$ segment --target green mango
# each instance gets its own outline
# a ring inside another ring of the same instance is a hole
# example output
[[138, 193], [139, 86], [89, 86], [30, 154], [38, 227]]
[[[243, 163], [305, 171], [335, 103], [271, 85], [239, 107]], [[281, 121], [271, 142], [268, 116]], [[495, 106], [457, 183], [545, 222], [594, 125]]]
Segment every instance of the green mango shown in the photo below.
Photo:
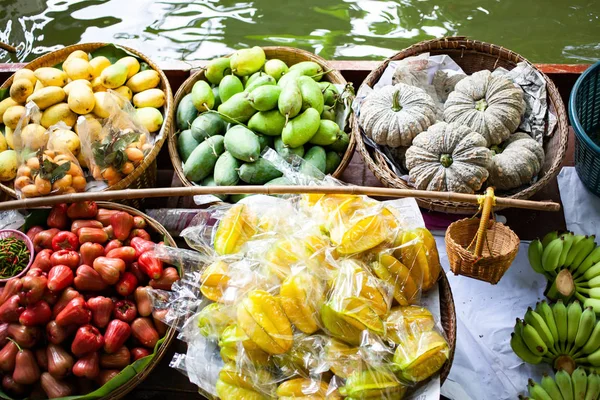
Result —
[[193, 85], [192, 92], [192, 101], [195, 107], [199, 111], [205, 111], [210, 110], [214, 107], [215, 101], [214, 95], [210, 86], [207, 82], [203, 80], [199, 80]]
[[282, 60], [276, 59], [267, 60], [264, 66], [264, 72], [271, 76], [278, 81], [284, 74], [288, 72], [288, 66]]
[[296, 81], [290, 83], [283, 87], [278, 99], [278, 108], [281, 114], [285, 116], [287, 120], [293, 118], [301, 112], [302, 106], [302, 95], [299, 87]]
[[222, 102], [225, 102], [230, 99], [233, 95], [238, 93], [243, 92], [243, 85], [241, 81], [237, 76], [233, 75], [226, 75], [221, 81], [219, 85], [219, 94]]
[[189, 129], [193, 120], [195, 119], [198, 114], [198, 111], [195, 107], [192, 101], [192, 95], [193, 94], [189, 93], [182, 98], [177, 107], [176, 117], [176, 121], [178, 130], [182, 130]]
[[266, 59], [266, 55], [261, 47], [256, 46], [248, 49], [242, 49], [233, 53], [230, 60], [230, 65], [232, 70], [235, 75], [242, 76], [252, 75], [253, 74], [261, 69], [265, 63]]
[[336, 141], [339, 135], [340, 129], [336, 122], [328, 120], [321, 120], [317, 131], [314, 136], [310, 139], [309, 143], [317, 145], [324, 146], [330, 145]]
[[300, 91], [302, 96], [302, 112], [308, 108], [313, 108], [317, 110], [321, 114], [323, 110], [324, 103], [324, 99], [319, 84], [311, 78], [307, 76], [300, 76], [297, 80]]
[[207, 66], [204, 74], [207, 80], [211, 83], [215, 85], [219, 85], [224, 76], [231, 73], [230, 58], [220, 57], [214, 59], [209, 62]]
[[226, 123], [222, 120], [218, 114], [211, 112], [201, 114], [194, 120], [191, 126], [191, 133], [195, 140], [200, 143], [207, 138], [216, 135], [223, 135], [226, 130]]
[[330, 106], [334, 105], [339, 96], [339, 92], [334, 84], [327, 82], [318, 82], [319, 85], [324, 98], [324, 104]]
[[293, 185], [291, 181], [287, 178], [284, 176], [283, 176], [271, 180], [264, 184], [264, 186], [283, 185], [287, 186], [292, 185]]
[[297, 147], [305, 144], [313, 137], [318, 130], [320, 125], [320, 116], [317, 110], [309, 107], [308, 109], [287, 123], [282, 132], [282, 139], [284, 144], [290, 147]]
[[252, 84], [252, 82], [259, 78], [268, 75], [264, 72], [260, 71], [255, 73], [250, 76], [246, 76], [242, 77], [242, 78], [244, 85], [245, 88], [250, 85]]
[[259, 133], [270, 136], [280, 136], [285, 125], [286, 121], [285, 117], [277, 110], [270, 111], [259, 112], [253, 115], [248, 122], [248, 127], [252, 130]]
[[305, 172], [304, 168], [306, 164], [309, 164], [316, 168], [324, 174], [326, 170], [326, 152], [322, 147], [318, 146], [313, 146], [305, 153], [304, 158], [305, 162], [301, 168], [301, 172]]
[[269, 85], [267, 86], [262, 86], [258, 87], [251, 92], [248, 97], [249, 101], [256, 110], [261, 111], [268, 111], [273, 109], [277, 107], [280, 94], [282, 89], [278, 86]]
[[260, 134], [257, 134], [257, 135], [260, 145], [261, 152], [267, 147], [273, 148], [273, 137]]
[[257, 112], [252, 106], [248, 98], [247, 93], [242, 92], [233, 95], [233, 96], [219, 106], [218, 109], [219, 113], [223, 114], [241, 123], [247, 122], [250, 118], [253, 115]]
[[273, 164], [261, 157], [257, 161], [249, 163], [244, 163], [239, 169], [238, 173], [241, 180], [250, 184], [264, 184], [283, 175], [281, 171], [277, 170]]
[[297, 81], [295, 80], [304, 74], [297, 70], [295, 71], [290, 71], [288, 72], [280, 78], [277, 84], [283, 88], [289, 84], [289, 83]]
[[190, 155], [185, 163], [183, 168], [184, 176], [193, 182], [197, 182], [201, 181], [208, 176], [212, 174], [215, 164], [218, 158], [224, 151], [224, 137], [220, 135], [216, 135], [210, 137], [198, 145]]
[[299, 146], [294, 148], [285, 146], [281, 138], [279, 137], [274, 140], [274, 147], [277, 153], [287, 162], [291, 162], [293, 158], [293, 155], [297, 156], [301, 158], [304, 156], [304, 146]]
[[226, 150], [239, 160], [249, 162], [254, 162], [259, 158], [261, 150], [258, 137], [250, 130], [241, 125], [235, 125], [226, 132], [225, 137], [225, 146]]
[[327, 105], [324, 105], [324, 108], [322, 113], [321, 114], [321, 119], [325, 119], [333, 121], [336, 121], [335, 109], [331, 106]]
[[349, 145], [350, 139], [349, 135], [345, 132], [341, 130], [336, 141], [328, 146], [329, 149], [336, 152], [341, 154], [345, 152]]
[[244, 91], [249, 92], [251, 92], [255, 89], [262, 86], [271, 85], [276, 85], [276, 82], [274, 78], [269, 75], [265, 74], [263, 74], [263, 75], [252, 81], [251, 83], [247, 84]]
[[[201, 186], [212, 187], [218, 186], [215, 181], [213, 176], [211, 175], [210, 175], [200, 182]], [[221, 200], [222, 201], [226, 201], [226, 200], [228, 196], [227, 194], [212, 194]]]
[[225, 151], [224, 153], [220, 155], [216, 162], [213, 175], [215, 182], [219, 186], [232, 186], [237, 185], [239, 178], [237, 170], [240, 166], [241, 162], [236, 159], [229, 151]]
[[305, 61], [292, 65], [289, 69], [289, 71], [299, 71], [302, 75], [309, 76], [316, 81], [320, 81], [323, 75], [324, 70], [320, 65], [315, 62], [311, 61]]
[[253, 194], [233, 194], [229, 196], [230, 200], [232, 203], [236, 203], [247, 197], [253, 196]]
[[217, 109], [219, 105], [222, 104], [222, 101], [220, 97], [219, 88], [218, 86], [214, 86], [212, 89], [215, 100], [215, 105], [213, 106]]
[[330, 151], [326, 153], [326, 166], [325, 173], [327, 174], [331, 174], [336, 171], [341, 162], [341, 157], [337, 153], [333, 151]]
[[200, 142], [195, 139], [192, 134], [190, 128], [179, 133], [177, 139], [177, 145], [178, 153], [182, 161], [185, 163], [188, 158], [193, 151], [200, 143]]

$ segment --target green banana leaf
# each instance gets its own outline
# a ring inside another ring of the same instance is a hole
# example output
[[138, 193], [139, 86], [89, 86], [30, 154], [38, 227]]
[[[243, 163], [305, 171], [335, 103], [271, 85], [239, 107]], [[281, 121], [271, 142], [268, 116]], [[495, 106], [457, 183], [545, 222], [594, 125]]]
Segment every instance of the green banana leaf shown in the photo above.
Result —
[[38, 225], [44, 226], [50, 213], [50, 209], [35, 209], [30, 212], [25, 218], [25, 222], [22, 228], [23, 232], [27, 232], [31, 227]]
[[0, 100], [3, 100], [9, 96], [9, 89], [7, 88], [3, 89], [0, 89]]

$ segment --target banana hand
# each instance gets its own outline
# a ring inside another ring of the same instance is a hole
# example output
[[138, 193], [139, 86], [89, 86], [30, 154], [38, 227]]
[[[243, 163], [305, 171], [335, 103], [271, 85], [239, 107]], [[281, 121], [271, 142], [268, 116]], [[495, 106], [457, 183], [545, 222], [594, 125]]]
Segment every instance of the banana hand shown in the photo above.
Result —
[[542, 274], [546, 271], [543, 269], [541, 259], [542, 261], [543, 247], [541, 241], [537, 239], [530, 243], [528, 250], [528, 259], [530, 264], [535, 272]]
[[555, 375], [555, 380], [564, 400], [573, 400], [573, 387], [570, 375], [564, 370], [559, 370]]
[[585, 398], [587, 386], [587, 376], [585, 370], [581, 367], [579, 367], [572, 372], [571, 378], [573, 386], [573, 398], [576, 400], [580, 400]]
[[563, 247], [564, 239], [560, 238], [556, 239], [549, 243], [547, 247], [545, 247], [542, 256], [542, 266], [545, 271], [553, 271], [557, 269], [559, 260]]
[[514, 332], [511, 335], [511, 339], [510, 343], [511, 347], [516, 355], [520, 358], [527, 363], [532, 364], [539, 364], [542, 360], [542, 356], [537, 355], [532, 353], [526, 345], [521, 336]]
[[562, 347], [566, 346], [566, 344], [568, 333], [568, 328], [567, 309], [562, 300], [559, 299], [554, 305], [553, 303], [552, 309], [556, 324], [559, 338], [559, 342]]

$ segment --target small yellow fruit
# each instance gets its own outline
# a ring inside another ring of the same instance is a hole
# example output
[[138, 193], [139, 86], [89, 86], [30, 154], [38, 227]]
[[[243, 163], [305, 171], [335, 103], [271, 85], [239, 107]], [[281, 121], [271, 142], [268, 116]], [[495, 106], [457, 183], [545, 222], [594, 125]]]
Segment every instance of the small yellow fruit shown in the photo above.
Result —
[[138, 118], [140, 122], [150, 133], [158, 131], [161, 127], [163, 122], [163, 117], [159, 110], [155, 108], [151, 107], [144, 107], [135, 110]]
[[45, 87], [35, 92], [27, 98], [27, 102], [32, 101], [36, 103], [40, 110], [44, 110], [51, 106], [52, 106], [61, 102], [66, 98], [66, 94], [63, 88], [54, 86], [48, 86], [50, 87]]
[[12, 180], [16, 177], [17, 167], [17, 153], [13, 150], [7, 150], [0, 153], [0, 181], [8, 181]]
[[21, 136], [22, 144], [29, 149], [36, 150], [46, 145], [48, 139], [48, 135], [46, 134], [46, 130], [42, 125], [32, 123], [24, 127], [21, 132]]
[[81, 115], [87, 114], [93, 110], [95, 105], [95, 98], [93, 93], [91, 89], [84, 85], [80, 85], [71, 89], [68, 98], [68, 104], [70, 109], [74, 112]]
[[121, 64], [126, 65], [128, 70], [127, 79], [131, 78], [134, 75], [138, 73], [140, 69], [140, 65], [138, 60], [134, 57], [131, 56], [127, 56], [120, 59], [115, 63], [117, 64]]
[[24, 115], [26, 110], [24, 106], [17, 105], [8, 108], [3, 115], [3, 121], [6, 126], [14, 130], [17, 126], [20, 119], [22, 115]]
[[155, 88], [160, 82], [160, 77], [158, 73], [154, 70], [146, 70], [138, 73], [133, 76], [127, 81], [127, 85], [134, 93], [138, 93], [148, 89]]
[[99, 77], [95, 77], [91, 82], [93, 92], [103, 92], [107, 91], [107, 89], [102, 83], [102, 79]]
[[82, 85], [87, 87], [91, 90], [92, 89], [92, 85], [90, 81], [83, 79], [77, 79], [79, 80], [74, 80], [69, 83], [63, 88], [67, 96], [68, 96], [72, 88], [76, 86]]
[[5, 135], [0, 134], [0, 152], [2, 152], [6, 150], [8, 150], [8, 145], [6, 140], [4, 136]]
[[123, 85], [126, 82], [128, 70], [126, 65], [122, 64], [115, 64], [108, 67], [103, 70], [100, 76], [102, 84], [105, 88], [113, 89]]
[[45, 86], [40, 82], [42, 81], [36, 80], [36, 82], [34, 88], [34, 93], [44, 88]]
[[24, 103], [27, 98], [33, 93], [33, 85], [30, 80], [26, 79], [18, 79], [12, 82], [10, 89], [10, 96], [15, 102], [20, 103]]
[[160, 89], [154, 88], [150, 89], [137, 93], [133, 98], [133, 103], [136, 107], [140, 108], [145, 107], [151, 107], [158, 108], [162, 107], [165, 103], [165, 93]]
[[7, 126], [5, 126], [5, 129], [4, 136], [6, 140], [7, 144], [10, 149], [14, 149], [14, 136], [13, 129]]
[[120, 96], [124, 97], [127, 101], [131, 101], [133, 95], [131, 89], [128, 89], [130, 88], [126, 86], [122, 86], [115, 89], [114, 89]]
[[36, 78], [41, 81], [44, 86], [57, 86], [62, 87], [66, 85], [68, 77], [66, 73], [56, 68], [48, 67], [42, 67], [35, 70], [34, 73]]
[[0, 119], [2, 119], [4, 114], [7, 109], [13, 106], [18, 105], [18, 103], [13, 100], [13, 99], [9, 97], [1, 101], [0, 102]]
[[35, 85], [38, 81], [33, 71], [29, 69], [23, 68], [25, 69], [20, 69], [16, 71], [13, 78], [13, 82], [19, 79], [25, 79], [29, 80], [32, 84], [33, 85]]
[[67, 73], [68, 77], [74, 81], [81, 79], [89, 80], [93, 79], [92, 72], [92, 68], [88, 61], [78, 58], [74, 58], [68, 61], [68, 65], [66, 62], [63, 66], [64, 71]]
[[94, 114], [101, 118], [106, 118], [109, 116], [112, 109], [119, 106], [118, 101], [115, 96], [110, 93], [106, 92], [94, 92], [95, 101], [95, 105], [93, 111]]
[[[90, 138], [91, 141], [98, 141], [102, 140], [102, 125], [98, 120], [95, 115], [90, 113], [83, 116], [85, 120], [79, 119], [74, 128], [76, 133], [80, 136], [83, 134], [84, 129], [85, 129], [85, 135]], [[86, 126], [83, 129], [82, 126]]]
[[76, 158], [80, 152], [80, 148], [81, 144], [79, 137], [76, 133], [70, 130], [64, 129], [57, 129], [51, 133], [49, 140], [49, 144], [51, 144], [51, 148], [58, 149], [62, 149], [67, 148]]
[[91, 66], [92, 66], [92, 74], [94, 78], [96, 78], [100, 76], [102, 71], [106, 68], [111, 65], [111, 63], [109, 59], [103, 56], [98, 56], [89, 61]]
[[89, 58], [88, 53], [85, 52], [81, 50], [76, 50], [69, 54], [69, 55], [65, 61], [69, 61], [76, 58], [79, 59], [86, 60], [84, 61], [89, 61]]
[[60, 122], [64, 122], [67, 126], [71, 127], [76, 123], [77, 115], [71, 111], [67, 103], [60, 103], [52, 106], [48, 108], [43, 112], [41, 120], [41, 125], [47, 128]]

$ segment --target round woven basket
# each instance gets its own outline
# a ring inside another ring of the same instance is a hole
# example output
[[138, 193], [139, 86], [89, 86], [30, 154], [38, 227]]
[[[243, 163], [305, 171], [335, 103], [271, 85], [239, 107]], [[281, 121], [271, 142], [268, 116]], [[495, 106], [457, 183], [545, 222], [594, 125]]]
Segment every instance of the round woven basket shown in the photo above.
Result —
[[[173, 117], [173, 95], [168, 81], [162, 70], [146, 56], [136, 50], [123, 46], [119, 45], [119, 47], [131, 53], [148, 64], [153, 69], [158, 72], [161, 80], [160, 87], [164, 92], [166, 101], [162, 111], [163, 115], [163, 123], [160, 131], [155, 134], [161, 137], [156, 140], [153, 147], [140, 164], [131, 173], [114, 185], [107, 188], [106, 190], [119, 190], [129, 188], [150, 188], [155, 186], [157, 173], [156, 158], [171, 129]], [[109, 44], [107, 43], [84, 43], [65, 47], [61, 49], [44, 55], [25, 65], [24, 68], [30, 69], [34, 70], [41, 67], [52, 67], [62, 62], [75, 50], [80, 50], [90, 53]], [[16, 194], [11, 182], [10, 186], [0, 182], [0, 189], [11, 197], [16, 198]], [[0, 89], [6, 89], [10, 87], [12, 83], [14, 75], [5, 80]], [[141, 200], [128, 200], [123, 203], [138, 207], [141, 205]]]
[[[460, 37], [450, 37], [421, 42], [406, 49], [386, 60], [368, 75], [363, 84], [373, 87], [378, 81], [390, 62], [398, 60], [428, 52], [432, 55], [446, 54], [452, 58], [468, 75], [484, 69], [493, 70], [500, 66], [510, 71], [521, 61], [529, 62], [520, 55], [500, 46]], [[564, 105], [558, 90], [552, 81], [544, 74], [540, 72], [545, 78], [549, 108], [557, 117], [557, 126], [552, 136], [544, 140], [545, 161], [538, 175], [538, 180], [532, 185], [516, 193], [508, 194], [500, 194], [506, 197], [517, 199], [528, 199], [543, 187], [558, 174], [567, 149], [568, 137], [568, 120]], [[394, 188], [409, 189], [415, 189], [395, 174], [382, 156], [371, 148], [364, 142], [358, 122], [356, 117], [351, 128], [357, 148], [366, 164], [383, 185]], [[418, 204], [422, 207], [430, 210], [456, 214], [474, 214], [477, 210], [476, 206], [466, 203], [426, 199], [417, 199]]]
[[457, 327], [455, 306], [453, 297], [449, 282], [444, 271], [442, 270], [438, 281], [440, 301], [441, 322], [449, 347], [449, 352], [448, 359], [442, 367], [440, 374], [441, 383], [442, 385], [448, 376], [451, 369], [455, 352]]
[[[325, 59], [307, 51], [295, 48], [280, 46], [273, 46], [271, 47], [262, 47], [268, 59], [279, 59], [290, 65], [305, 61], [312, 61], [322, 66], [324, 70], [330, 72], [324, 75], [323, 80], [336, 84], [347, 85], [346, 81], [340, 73], [332, 68]], [[172, 124], [171, 128], [168, 134], [168, 145], [170, 157], [175, 171], [182, 183], [186, 186], [195, 186], [185, 176], [183, 172], [183, 164], [177, 150], [176, 124]], [[204, 75], [204, 68], [189, 77], [180, 87], [176, 93], [174, 101], [176, 110], [179, 103], [184, 96], [191, 92], [193, 85], [199, 80], [205, 80]], [[350, 143], [338, 167], [331, 176], [339, 178], [348, 165], [354, 152], [355, 144], [355, 140], [354, 135], [350, 135]]]

